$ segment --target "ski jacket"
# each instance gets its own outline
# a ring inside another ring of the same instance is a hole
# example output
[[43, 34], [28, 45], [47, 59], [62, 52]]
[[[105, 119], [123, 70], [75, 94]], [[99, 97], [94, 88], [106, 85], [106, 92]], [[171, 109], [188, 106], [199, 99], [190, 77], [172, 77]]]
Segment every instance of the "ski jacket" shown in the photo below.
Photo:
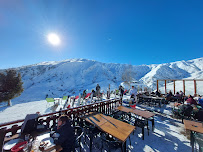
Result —
[[60, 152], [71, 152], [69, 151], [73, 150], [75, 141], [74, 130], [71, 126], [71, 125], [70, 121], [68, 121], [58, 129], [57, 128], [56, 133], [60, 134], [59, 135], [59, 137], [54, 139], [54, 143], [57, 145], [59, 145], [64, 149]]

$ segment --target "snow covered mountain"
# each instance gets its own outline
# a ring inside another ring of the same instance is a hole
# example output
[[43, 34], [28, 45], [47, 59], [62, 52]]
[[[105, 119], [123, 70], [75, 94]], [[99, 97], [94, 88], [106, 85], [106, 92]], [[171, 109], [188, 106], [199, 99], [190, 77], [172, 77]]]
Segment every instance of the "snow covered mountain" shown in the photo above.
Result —
[[180, 61], [169, 63], [159, 64], [145, 65], [141, 65], [137, 66], [124, 64], [107, 63], [103, 63], [91, 60], [83, 59], [69, 59], [64, 61], [56, 62], [44, 62], [37, 64], [15, 68], [20, 72], [24, 83], [24, 91], [21, 96], [15, 99], [16, 101], [25, 102], [30, 101], [41, 100], [46, 98], [46, 96], [51, 97], [61, 97], [64, 95], [77, 95], [83, 91], [84, 89], [88, 89], [88, 92], [91, 92], [91, 89], [95, 89], [97, 83], [100, 84], [102, 90], [106, 90], [110, 83], [112, 89], [117, 88], [122, 81], [122, 76], [126, 71], [126, 69], [130, 69], [132, 71], [132, 75], [135, 80], [139, 81], [144, 84], [151, 88], [155, 88], [157, 79], [179, 79], [188, 78], [203, 79], [203, 58], [193, 59], [195, 60], [184, 61]]

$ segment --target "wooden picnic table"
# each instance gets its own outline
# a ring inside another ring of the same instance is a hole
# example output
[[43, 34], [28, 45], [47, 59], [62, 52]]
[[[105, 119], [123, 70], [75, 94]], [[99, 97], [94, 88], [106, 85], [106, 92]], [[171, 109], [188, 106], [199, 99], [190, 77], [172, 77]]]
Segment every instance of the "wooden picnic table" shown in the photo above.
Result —
[[194, 132], [202, 133], [203, 135], [203, 123], [189, 120], [185, 120], [184, 118], [183, 123], [184, 121], [185, 128], [186, 130], [190, 130], [191, 134], [190, 132], [190, 140], [192, 148], [192, 152], [194, 151]]
[[203, 133], [203, 123], [198, 122], [189, 120], [185, 120], [184, 118], [183, 122], [184, 121], [185, 128], [188, 130], [195, 131], [196, 132]]
[[129, 108], [122, 106], [120, 106], [115, 109], [128, 113], [132, 113], [136, 115], [140, 116], [145, 119], [147, 120], [147, 129], [148, 127], [148, 121], [149, 119], [152, 123], [152, 131], [154, 131], [154, 118], [152, 118], [156, 115], [154, 113], [147, 111], [140, 110], [138, 109]]
[[137, 109], [128, 108], [123, 106], [120, 106], [116, 108], [118, 110], [129, 113], [129, 112], [134, 113], [134, 114], [142, 117], [148, 119], [154, 116], [155, 114], [151, 112], [147, 111], [145, 111]]
[[156, 103], [159, 103], [159, 107], [161, 107], [161, 100], [166, 99], [163, 97], [151, 96], [141, 95], [140, 97], [147, 99], [149, 99], [151, 103], [154, 99], [154, 101], [159, 101]]
[[[106, 133], [110, 134], [111, 135], [121, 141], [124, 145], [126, 148], [126, 139], [128, 138], [135, 128], [136, 127], [129, 124], [116, 119], [109, 116], [103, 115], [105, 114], [98, 114], [87, 116], [86, 115], [85, 120], [94, 125], [99, 129]], [[125, 148], [124, 150], [126, 150]]]

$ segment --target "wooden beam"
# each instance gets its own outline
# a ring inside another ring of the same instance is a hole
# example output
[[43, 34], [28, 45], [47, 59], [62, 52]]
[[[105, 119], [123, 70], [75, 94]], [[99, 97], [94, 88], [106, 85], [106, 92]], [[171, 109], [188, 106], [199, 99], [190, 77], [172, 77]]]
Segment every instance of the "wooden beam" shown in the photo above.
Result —
[[194, 96], [198, 95], [197, 94], [196, 85], [196, 80], [194, 80]]
[[185, 96], [185, 80], [183, 80], [183, 92]]
[[157, 80], [157, 92], [159, 89], [158, 81], [160, 80]]
[[190, 81], [195, 81], [193, 80], [199, 81], [203, 81], [203, 79], [159, 79], [159, 81], [166, 81], [164, 80], [170, 81], [174, 81], [172, 80], [179, 81], [183, 81], [181, 80]]
[[174, 84], [174, 95], [175, 93], [175, 80], [173, 80]]
[[165, 95], [167, 93], [166, 86], [166, 79], [165, 82]]

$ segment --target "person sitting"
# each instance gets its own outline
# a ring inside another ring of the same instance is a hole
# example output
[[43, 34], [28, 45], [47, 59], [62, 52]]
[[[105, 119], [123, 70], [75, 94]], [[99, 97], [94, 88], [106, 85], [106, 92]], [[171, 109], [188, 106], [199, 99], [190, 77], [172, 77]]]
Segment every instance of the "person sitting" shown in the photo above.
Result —
[[179, 100], [177, 101], [181, 100], [181, 95], [178, 93], [180, 92], [176, 92], [175, 96], [174, 94], [174, 99]]
[[178, 94], [180, 94], [180, 98], [183, 103], [184, 99], [184, 94], [180, 89], [180, 93]]
[[170, 96], [174, 96], [173, 95], [171, 91], [170, 89], [169, 94]]
[[159, 91], [158, 90], [155, 92], [156, 96], [160, 97], [161, 95]]
[[166, 101], [171, 101], [173, 99], [171, 91], [170, 90], [168, 94], [167, 92], [167, 95], [165, 97]]
[[200, 95], [199, 101], [198, 99], [198, 103], [203, 109], [203, 99]]
[[74, 147], [75, 139], [74, 130], [72, 126], [71, 128], [71, 123], [69, 117], [65, 115], [63, 115], [59, 117], [57, 125], [56, 133], [57, 133], [60, 135], [56, 138], [54, 138], [54, 142], [56, 145], [60, 145], [62, 147], [62, 151], [60, 152], [69, 152], [74, 151]]
[[91, 93], [93, 97], [96, 97], [96, 93], [94, 89], [92, 89]]
[[132, 88], [130, 91], [131, 98], [135, 98], [137, 94], [137, 91], [135, 87], [133, 85]]
[[191, 95], [189, 95], [187, 100], [186, 101], [188, 104], [193, 105], [191, 104], [197, 105], [197, 103], [193, 98]]

